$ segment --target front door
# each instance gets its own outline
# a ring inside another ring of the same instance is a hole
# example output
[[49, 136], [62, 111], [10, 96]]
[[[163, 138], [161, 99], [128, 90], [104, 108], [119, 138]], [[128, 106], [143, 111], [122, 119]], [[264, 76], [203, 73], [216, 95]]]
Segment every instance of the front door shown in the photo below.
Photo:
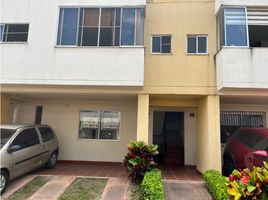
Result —
[[36, 131], [35, 128], [31, 128], [21, 131], [19, 134], [13, 141], [11, 145], [18, 145], [22, 148], [14, 152], [12, 152], [13, 172], [15, 177], [19, 176], [34, 169], [38, 167], [41, 160], [42, 152], [42, 146], [40, 143], [40, 141]]
[[158, 162], [163, 162], [169, 164], [184, 165], [184, 112], [160, 112], [156, 111], [158, 112], [154, 112], [153, 135], [153, 143], [159, 145], [159, 151], [160, 153], [158, 157]]

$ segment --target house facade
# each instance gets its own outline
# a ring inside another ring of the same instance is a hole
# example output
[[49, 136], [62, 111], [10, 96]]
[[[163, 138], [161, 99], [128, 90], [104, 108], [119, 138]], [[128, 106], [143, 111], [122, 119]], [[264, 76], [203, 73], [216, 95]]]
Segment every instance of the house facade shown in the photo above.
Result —
[[[228, 34], [236, 33], [236, 26], [231, 26], [231, 31], [226, 24], [238, 23], [239, 31], [249, 24], [250, 17], [256, 12], [265, 13], [268, 5], [259, 4], [252, 6], [250, 0], [248, 6], [238, 1], [194, 1], [132, 0], [71, 1], [65, 0], [39, 3], [33, 0], [14, 1], [2, 0], [1, 5], [1, 45], [1, 123], [39, 123], [51, 125], [57, 134], [60, 149], [59, 160], [107, 162], [121, 162], [127, 150], [127, 144], [132, 140], [142, 140], [148, 143], [158, 144], [160, 153], [157, 159], [159, 163], [175, 164], [179, 166], [195, 166], [198, 171], [203, 172], [208, 169], [221, 169], [221, 141], [224, 135], [240, 125], [227, 121], [228, 116], [234, 122], [238, 115], [243, 119], [250, 116], [255, 122], [251, 125], [267, 126], [268, 100], [267, 68], [268, 58], [265, 38], [253, 38], [252, 43], [261, 47], [251, 47], [249, 38], [250, 30], [246, 28], [246, 43], [240, 38], [228, 38]], [[261, 34], [266, 31], [267, 21], [265, 18], [259, 26], [254, 23], [252, 32]], [[238, 16], [240, 20], [232, 22], [228, 15]], [[236, 39], [242, 40], [236, 46]]]

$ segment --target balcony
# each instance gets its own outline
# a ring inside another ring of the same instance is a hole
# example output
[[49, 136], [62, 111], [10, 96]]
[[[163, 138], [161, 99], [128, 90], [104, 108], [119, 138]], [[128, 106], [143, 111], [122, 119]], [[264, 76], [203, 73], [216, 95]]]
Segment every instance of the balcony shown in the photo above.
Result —
[[268, 77], [267, 79], [268, 71], [268, 48], [249, 48], [227, 47], [223, 47], [216, 56], [217, 76], [217, 87], [218, 91], [222, 91], [225, 89], [268, 89]]
[[215, 3], [215, 12], [216, 14], [219, 10], [221, 6], [257, 6], [255, 7], [260, 6], [268, 6], [268, 1], [260, 0], [216, 0]]

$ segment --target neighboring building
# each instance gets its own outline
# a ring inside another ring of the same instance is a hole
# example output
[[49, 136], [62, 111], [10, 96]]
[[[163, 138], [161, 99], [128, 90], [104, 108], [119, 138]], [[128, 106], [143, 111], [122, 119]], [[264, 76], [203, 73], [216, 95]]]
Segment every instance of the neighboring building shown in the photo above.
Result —
[[[121, 162], [127, 150], [127, 144], [132, 140], [142, 140], [148, 143], [155, 143], [159, 145], [160, 154], [157, 161], [171, 164], [196, 166], [197, 170], [203, 172], [209, 168], [221, 170], [221, 150], [220, 115], [223, 128], [230, 128], [231, 124], [224, 118], [239, 114], [243, 116], [250, 116], [245, 111], [250, 111], [255, 124], [267, 126], [268, 101], [267, 66], [268, 62], [267, 48], [248, 48], [249, 40], [246, 34], [246, 44], [242, 34], [250, 18], [245, 16], [250, 14], [250, 9], [255, 12], [256, 8], [231, 10], [222, 6], [234, 1], [223, 2], [202, 0], [198, 1], [148, 0], [106, 0], [96, 1], [92, 0], [40, 2], [33, 0], [18, 0], [12, 1], [2, 0], [0, 21], [1, 57], [1, 123], [38, 123], [49, 124], [54, 128], [59, 140], [60, 149], [59, 160]], [[229, 23], [239, 23], [239, 38], [228, 38], [228, 34], [236, 30], [236, 26], [225, 27]], [[227, 20], [223, 26], [219, 22], [218, 53], [217, 52], [216, 16], [218, 20]], [[263, 31], [267, 31], [265, 24], [260, 27], [252, 27], [262, 36]], [[266, 46], [266, 39], [252, 41], [255, 45]], [[228, 16], [234, 14], [240, 19], [233, 21]], [[236, 46], [237, 39], [241, 48], [230, 48], [222, 46]], [[256, 7], [266, 13], [266, 7]], [[268, 23], [265, 19], [261, 23]]]
[[242, 127], [267, 127], [268, 123], [268, 33], [268, 1], [256, 0], [252, 1], [248, 0], [243, 1], [239, 0], [217, 0], [215, 6], [215, 14], [217, 18], [217, 41], [218, 51], [216, 55], [217, 79], [217, 89], [220, 96], [221, 108], [221, 136], [223, 146], [229, 136], [233, 134], [236, 129]]

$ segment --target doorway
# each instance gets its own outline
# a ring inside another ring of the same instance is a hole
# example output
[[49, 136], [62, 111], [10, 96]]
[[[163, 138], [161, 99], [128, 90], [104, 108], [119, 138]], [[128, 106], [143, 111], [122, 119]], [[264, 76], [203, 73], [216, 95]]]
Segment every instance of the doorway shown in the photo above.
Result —
[[184, 164], [184, 112], [174, 112], [158, 111], [154, 111], [153, 118], [153, 143], [159, 145], [159, 154], [157, 157], [157, 163], [173, 164], [181, 166], [185, 165]]

